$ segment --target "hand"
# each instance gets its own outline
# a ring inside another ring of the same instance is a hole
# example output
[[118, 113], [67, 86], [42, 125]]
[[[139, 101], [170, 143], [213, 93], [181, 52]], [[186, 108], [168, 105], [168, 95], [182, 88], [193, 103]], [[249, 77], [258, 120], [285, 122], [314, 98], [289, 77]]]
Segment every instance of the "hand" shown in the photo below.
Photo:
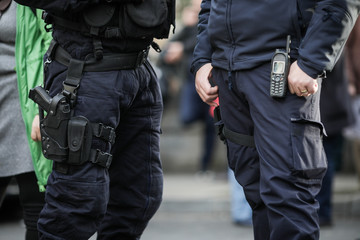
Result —
[[296, 94], [298, 96], [302, 96], [306, 97], [317, 92], [318, 88], [318, 85], [317, 80], [312, 78], [302, 71], [302, 70], [298, 65], [296, 60], [290, 67], [290, 69], [288, 77], [288, 81], [289, 89], [292, 94]]
[[212, 81], [212, 68], [211, 63], [208, 63], [204, 65], [196, 72], [195, 80], [195, 84], [196, 90], [203, 101], [209, 105], [215, 107], [219, 105], [213, 100], [216, 100], [218, 96], [218, 86], [216, 86], [212, 87], [209, 81]]
[[40, 125], [39, 119], [39, 115], [36, 115], [34, 118], [32, 123], [31, 138], [34, 141], [39, 141], [41, 140]]

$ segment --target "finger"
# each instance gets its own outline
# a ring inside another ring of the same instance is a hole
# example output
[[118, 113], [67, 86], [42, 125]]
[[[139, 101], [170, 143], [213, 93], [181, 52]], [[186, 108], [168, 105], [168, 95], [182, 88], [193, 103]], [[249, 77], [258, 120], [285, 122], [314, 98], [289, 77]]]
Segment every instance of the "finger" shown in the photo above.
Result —
[[39, 115], [36, 115], [33, 120], [32, 124], [31, 135], [31, 139], [35, 141], [39, 141], [41, 140], [41, 136], [39, 124]]
[[204, 89], [200, 87], [199, 88], [197, 87], [196, 89], [201, 99], [206, 103], [210, 105], [211, 105], [215, 104], [213, 102], [218, 96], [218, 92], [217, 94], [218, 87], [216, 86], [208, 89]]
[[32, 127], [31, 134], [31, 139], [34, 141], [38, 141], [38, 137], [35, 129], [33, 128]]
[[314, 81], [307, 85], [307, 87], [306, 87], [309, 94], [315, 94], [317, 92], [318, 88], [318, 84], [316, 80], [314, 80]]
[[39, 129], [36, 129], [36, 141], [40, 141], [41, 140], [41, 136], [40, 131]]
[[301, 96], [307, 96], [309, 93], [307, 88], [305, 87], [299, 87], [298, 90], [298, 94], [296, 95]]
[[294, 89], [291, 84], [287, 84], [289, 85], [288, 89], [289, 88], [291, 94], [294, 94], [295, 93]]
[[318, 88], [318, 84], [316, 80], [314, 80], [309, 90], [309, 93], [314, 94], [317, 92]]

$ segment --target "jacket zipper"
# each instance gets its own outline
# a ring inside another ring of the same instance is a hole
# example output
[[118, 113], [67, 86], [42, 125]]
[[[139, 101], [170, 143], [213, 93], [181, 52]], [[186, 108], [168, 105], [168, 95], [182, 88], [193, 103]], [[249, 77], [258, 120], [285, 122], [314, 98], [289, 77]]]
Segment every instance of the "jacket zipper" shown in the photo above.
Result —
[[227, 3], [227, 10], [226, 8], [227, 14], [226, 12], [227, 20], [227, 28], [230, 40], [231, 40], [231, 50], [229, 60], [228, 81], [228, 86], [229, 90], [232, 90], [232, 71], [233, 59], [235, 51], [235, 45], [234, 38], [232, 30], [231, 21], [231, 10], [232, 0], [228, 0]]
[[229, 71], [231, 71], [232, 70], [233, 58], [235, 50], [234, 36], [233, 35], [231, 23], [231, 10], [232, 0], [228, 0], [227, 3], [228, 1], [226, 12], [227, 19], [226, 20], [227, 28], [229, 37], [231, 41], [231, 51], [229, 61]]

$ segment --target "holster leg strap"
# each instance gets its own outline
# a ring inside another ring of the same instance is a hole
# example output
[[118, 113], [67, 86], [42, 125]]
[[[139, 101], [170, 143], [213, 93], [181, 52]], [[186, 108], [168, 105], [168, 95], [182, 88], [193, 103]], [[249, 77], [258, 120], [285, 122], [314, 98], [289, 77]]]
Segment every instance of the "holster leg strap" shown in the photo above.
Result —
[[224, 126], [223, 131], [223, 133], [226, 139], [228, 139], [231, 141], [240, 145], [242, 145], [250, 147], [255, 147], [254, 137], [250, 135], [241, 134], [230, 130]]
[[255, 147], [254, 137], [250, 135], [241, 134], [233, 131], [227, 128], [224, 124], [221, 118], [220, 110], [220, 106], [217, 106], [214, 110], [214, 118], [216, 131], [221, 140], [224, 141], [227, 139], [237, 144], [242, 145], [249, 147]]
[[105, 125], [101, 123], [91, 123], [93, 131], [93, 136], [97, 137], [112, 144], [115, 142], [115, 138], [116, 136], [114, 128]]
[[99, 149], [91, 149], [90, 156], [90, 157], [89, 161], [95, 164], [97, 164], [103, 167], [109, 168], [111, 164], [112, 159], [112, 155], [108, 153], [100, 151]]

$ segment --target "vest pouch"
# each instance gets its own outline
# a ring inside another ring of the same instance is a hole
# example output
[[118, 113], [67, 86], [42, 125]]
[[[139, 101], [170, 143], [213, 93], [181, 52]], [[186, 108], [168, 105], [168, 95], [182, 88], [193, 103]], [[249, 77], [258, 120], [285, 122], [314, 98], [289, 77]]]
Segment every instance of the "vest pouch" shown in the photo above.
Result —
[[146, 0], [139, 4], [126, 4], [124, 8], [124, 13], [118, 16], [123, 16], [123, 24], [122, 24], [126, 37], [133, 38], [143, 38], [154, 37], [159, 39], [168, 37], [171, 24], [174, 24], [175, 15], [173, 9], [175, 7], [174, 0]]
[[86, 23], [90, 26], [90, 33], [93, 34], [97, 35], [100, 28], [105, 26], [109, 23], [113, 16], [115, 12], [115, 7], [110, 5], [95, 5], [97, 6], [86, 9], [83, 13], [83, 18]]
[[68, 152], [67, 133], [67, 129], [68, 121], [70, 117], [70, 107], [68, 103], [61, 101], [56, 105], [56, 111], [49, 112], [44, 118], [44, 112], [40, 110], [40, 127], [42, 147], [43, 155], [47, 158], [57, 162], [64, 162], [67, 160]]
[[73, 165], [80, 165], [84, 163], [89, 160], [90, 153], [92, 141], [92, 130], [91, 125], [88, 119], [82, 116], [76, 116], [78, 117], [73, 117], [69, 120], [67, 133], [68, 137], [69, 155], [67, 163]]

